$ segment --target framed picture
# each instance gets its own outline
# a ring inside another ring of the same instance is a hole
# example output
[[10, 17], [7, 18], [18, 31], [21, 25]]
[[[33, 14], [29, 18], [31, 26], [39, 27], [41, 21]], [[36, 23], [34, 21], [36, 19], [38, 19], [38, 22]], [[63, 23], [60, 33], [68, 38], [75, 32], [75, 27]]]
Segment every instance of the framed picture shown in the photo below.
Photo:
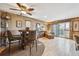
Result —
[[79, 31], [79, 21], [74, 21], [73, 24], [73, 30], [75, 31]]
[[18, 20], [17, 22], [16, 20], [16, 27], [21, 28], [22, 26], [22, 21]]
[[30, 28], [31, 26], [31, 21], [25, 21], [25, 26]]

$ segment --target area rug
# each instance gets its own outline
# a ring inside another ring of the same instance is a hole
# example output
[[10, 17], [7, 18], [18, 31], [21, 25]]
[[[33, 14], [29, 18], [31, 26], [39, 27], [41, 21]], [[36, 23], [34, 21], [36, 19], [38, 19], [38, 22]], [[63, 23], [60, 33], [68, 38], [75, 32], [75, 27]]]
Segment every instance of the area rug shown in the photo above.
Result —
[[10, 56], [37, 56], [41, 56], [43, 54], [45, 47], [43, 43], [39, 41], [37, 41], [37, 50], [36, 52], [36, 47], [35, 43], [33, 47], [32, 45], [31, 54], [31, 55], [30, 54], [30, 50], [29, 45], [28, 47], [27, 45], [25, 50], [16, 51], [16, 52], [11, 54]]

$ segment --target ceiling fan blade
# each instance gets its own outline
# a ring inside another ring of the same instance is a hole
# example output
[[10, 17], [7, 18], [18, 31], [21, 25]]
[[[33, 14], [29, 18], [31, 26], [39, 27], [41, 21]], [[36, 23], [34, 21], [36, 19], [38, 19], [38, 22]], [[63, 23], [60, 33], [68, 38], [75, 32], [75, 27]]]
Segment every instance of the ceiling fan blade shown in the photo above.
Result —
[[21, 4], [19, 3], [15, 3], [20, 7], [21, 7]]
[[19, 6], [20, 9], [24, 11], [27, 10], [27, 7], [19, 3], [15, 3]]
[[15, 3], [19, 6], [20, 9], [24, 11], [28, 10], [29, 11], [33, 11], [35, 9], [30, 7], [31, 8], [27, 8], [27, 6], [25, 6], [19, 3]]
[[26, 13], [31, 16], [33, 15], [30, 13]]
[[21, 11], [23, 11], [18, 9], [12, 8], [8, 8], [11, 10]]
[[[9, 8], [10, 10], [21, 11], [23, 10], [13, 9], [15, 8], [13, 8]], [[25, 14], [32, 15], [31, 13], [24, 11], [27, 13]]]

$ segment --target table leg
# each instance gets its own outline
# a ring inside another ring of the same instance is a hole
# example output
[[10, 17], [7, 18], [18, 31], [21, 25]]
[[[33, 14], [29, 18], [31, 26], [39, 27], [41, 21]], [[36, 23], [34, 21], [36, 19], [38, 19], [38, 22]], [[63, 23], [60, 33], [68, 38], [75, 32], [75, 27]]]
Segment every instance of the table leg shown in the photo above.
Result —
[[30, 46], [30, 57], [31, 55], [31, 44]]
[[9, 56], [11, 53], [11, 42], [9, 42]]
[[37, 51], [37, 40], [35, 40], [36, 46], [36, 53]]

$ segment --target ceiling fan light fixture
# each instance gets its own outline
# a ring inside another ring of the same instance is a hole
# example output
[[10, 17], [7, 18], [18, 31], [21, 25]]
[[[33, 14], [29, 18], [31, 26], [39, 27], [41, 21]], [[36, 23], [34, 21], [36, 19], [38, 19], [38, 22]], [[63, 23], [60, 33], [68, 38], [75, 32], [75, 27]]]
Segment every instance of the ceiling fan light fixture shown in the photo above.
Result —
[[26, 12], [25, 11], [21, 11], [21, 13], [26, 14]]

